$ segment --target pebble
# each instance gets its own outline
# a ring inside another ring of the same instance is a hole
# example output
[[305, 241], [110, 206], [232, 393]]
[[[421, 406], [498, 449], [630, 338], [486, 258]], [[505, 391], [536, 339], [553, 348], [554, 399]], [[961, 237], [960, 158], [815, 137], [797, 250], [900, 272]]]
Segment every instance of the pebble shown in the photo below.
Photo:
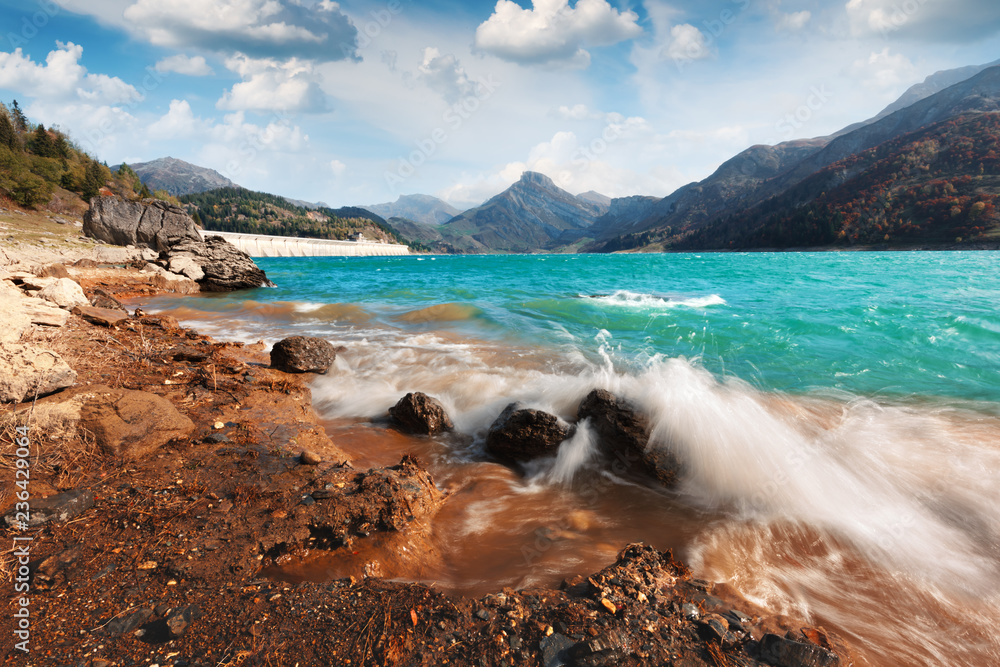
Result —
[[304, 465], [319, 465], [324, 460], [317, 454], [309, 450], [303, 450], [300, 454], [300, 462]]
[[600, 601], [601, 606], [605, 609], [610, 613], [613, 614], [617, 613], [618, 610], [615, 604], [606, 598], [602, 598]]
[[156, 569], [158, 565], [156, 561], [146, 561], [137, 566], [137, 569], [145, 571], [150, 570]]

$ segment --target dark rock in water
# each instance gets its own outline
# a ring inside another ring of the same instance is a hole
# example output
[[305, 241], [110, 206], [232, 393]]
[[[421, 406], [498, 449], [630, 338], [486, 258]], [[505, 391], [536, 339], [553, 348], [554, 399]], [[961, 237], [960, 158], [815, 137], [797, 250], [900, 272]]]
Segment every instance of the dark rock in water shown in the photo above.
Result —
[[489, 428], [486, 444], [487, 450], [498, 459], [509, 462], [525, 461], [542, 456], [553, 455], [557, 451], [559, 444], [571, 436], [572, 428], [553, 415], [537, 410], [523, 408], [519, 403], [509, 404]]
[[[94, 493], [89, 490], [71, 490], [39, 500], [32, 500], [30, 514], [27, 523], [27, 527], [34, 527], [52, 522], [64, 523], [75, 518], [94, 505]], [[12, 527], [19, 525], [15, 511], [3, 517], [7, 526]]]
[[454, 426], [441, 403], [436, 399], [420, 392], [409, 393], [398, 401], [396, 405], [389, 410], [390, 417], [403, 429], [410, 432], [432, 435], [442, 431], [452, 430]]
[[283, 340], [275, 344], [270, 354], [270, 361], [273, 368], [286, 372], [295, 373], [304, 373], [308, 372], [324, 374], [329, 370], [336, 358], [337, 348], [324, 339], [311, 337], [294, 336]]
[[201, 238], [193, 219], [181, 208], [160, 200], [147, 199], [140, 202], [126, 200], [116, 196], [100, 196], [91, 200], [90, 208], [84, 216], [83, 231], [85, 235], [114, 245], [125, 246], [129, 245], [146, 246], [162, 252], [183, 241], [201, 242]]
[[118, 310], [128, 315], [128, 311], [120, 301], [103, 289], [95, 288], [89, 296], [90, 303], [94, 307], [109, 310]]
[[837, 655], [818, 646], [792, 640], [773, 634], [767, 634], [760, 640], [760, 659], [766, 663], [775, 667], [835, 667], [841, 663]]
[[707, 641], [711, 641], [722, 642], [729, 630], [729, 623], [725, 618], [717, 614], [708, 614], [703, 620], [698, 623], [698, 633]]
[[275, 286], [248, 255], [221, 237], [215, 236], [202, 241], [198, 240], [184, 239], [167, 249], [161, 251], [159, 264], [171, 271], [175, 270], [186, 275], [198, 283], [202, 291], [219, 292]]
[[597, 433], [600, 446], [607, 456], [617, 463], [622, 462], [628, 467], [634, 468], [657, 479], [664, 484], [670, 486], [676, 482], [681, 466], [672, 453], [662, 448], [649, 448], [650, 423], [647, 417], [639, 412], [630, 402], [600, 388], [591, 392], [583, 401], [579, 409], [579, 419], [589, 418], [592, 426]]

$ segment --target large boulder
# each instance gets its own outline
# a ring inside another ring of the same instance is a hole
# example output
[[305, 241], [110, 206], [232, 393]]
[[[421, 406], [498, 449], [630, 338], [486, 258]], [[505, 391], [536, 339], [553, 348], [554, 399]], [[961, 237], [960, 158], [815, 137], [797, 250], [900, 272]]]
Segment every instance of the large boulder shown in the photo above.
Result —
[[62, 309], [71, 309], [77, 306], [89, 306], [90, 302], [80, 285], [70, 278], [56, 278], [55, 282], [42, 289], [37, 293], [37, 297], [53, 303]]
[[180, 413], [168, 399], [147, 392], [97, 387], [82, 407], [79, 426], [91, 432], [102, 451], [108, 456], [135, 459], [146, 456], [171, 440], [188, 437], [196, 427], [189, 418]]
[[402, 398], [389, 410], [389, 414], [393, 421], [404, 430], [410, 432], [431, 435], [444, 431], [451, 430], [455, 427], [443, 406], [438, 400], [420, 392], [409, 393]]
[[264, 286], [274, 286], [264, 273], [247, 254], [221, 237], [214, 236], [202, 241], [184, 240], [160, 254], [160, 265], [166, 268], [176, 267], [192, 277], [198, 275], [196, 269], [200, 269], [202, 276], [196, 280], [202, 291], [215, 292], [257, 288]]
[[324, 374], [329, 370], [336, 358], [337, 348], [324, 339], [311, 337], [294, 336], [283, 340], [275, 344], [270, 353], [271, 367], [285, 372], [296, 373], [304, 373], [308, 372]]
[[125, 246], [129, 245], [146, 246], [162, 252], [182, 241], [200, 242], [201, 238], [193, 219], [181, 208], [164, 201], [149, 199], [139, 202], [126, 200], [116, 196], [100, 196], [91, 200], [90, 208], [84, 217], [83, 230], [85, 235], [114, 245]]
[[23, 333], [30, 328], [32, 323], [31, 319], [22, 306], [22, 299], [19, 292], [13, 296], [6, 293], [0, 294], [0, 311], [3, 315], [0, 319], [0, 343], [15, 343], [19, 341]]
[[627, 467], [651, 476], [668, 486], [676, 483], [680, 470], [680, 465], [673, 453], [661, 447], [649, 447], [649, 440], [651, 427], [648, 417], [642, 413], [628, 400], [618, 397], [603, 389], [596, 389], [589, 394], [580, 405], [578, 413], [580, 420], [588, 419], [598, 436], [599, 445], [606, 455], [614, 461], [624, 463]]
[[517, 403], [512, 403], [506, 407], [489, 428], [486, 443], [487, 450], [499, 460], [507, 462], [520, 462], [543, 456], [555, 455], [561, 442], [572, 436], [572, 428], [557, 417], [539, 410], [527, 409]]
[[46, 395], [73, 385], [76, 380], [77, 375], [59, 355], [47, 350], [17, 343], [0, 343], [0, 403], [19, 403], [32, 398]]

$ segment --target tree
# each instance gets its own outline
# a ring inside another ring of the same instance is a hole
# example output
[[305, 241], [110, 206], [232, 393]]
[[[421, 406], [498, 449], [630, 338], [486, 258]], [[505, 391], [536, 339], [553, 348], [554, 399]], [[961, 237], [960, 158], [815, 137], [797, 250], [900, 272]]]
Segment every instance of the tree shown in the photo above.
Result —
[[27, 118], [19, 106], [17, 100], [13, 100], [11, 109], [14, 125], [18, 132], [22, 133], [27, 132], [28, 126]]
[[15, 152], [19, 147], [19, 142], [15, 128], [11, 121], [6, 114], [0, 113], [0, 145], [4, 146]]
[[54, 142], [43, 124], [39, 124], [32, 136], [29, 145], [32, 152], [41, 157], [48, 157], [50, 158], [59, 156]]
[[145, 199], [154, 197], [153, 196], [148, 187], [146, 183], [143, 182], [139, 194], [140, 198]]
[[104, 185], [103, 172], [101, 165], [92, 159], [87, 166], [85, 174], [82, 192], [81, 194], [84, 200], [89, 202], [94, 197], [96, 197], [100, 189]]

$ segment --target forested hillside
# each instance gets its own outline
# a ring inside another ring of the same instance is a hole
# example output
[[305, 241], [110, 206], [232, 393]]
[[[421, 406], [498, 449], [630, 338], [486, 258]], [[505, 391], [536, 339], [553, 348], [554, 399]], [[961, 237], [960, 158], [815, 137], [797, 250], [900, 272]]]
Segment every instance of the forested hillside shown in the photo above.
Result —
[[996, 240], [1000, 235], [1000, 219], [997, 208], [1000, 197], [1000, 113], [970, 114], [945, 121], [846, 158], [818, 172], [779, 196], [681, 237], [670, 237], [670, 229], [651, 230], [632, 239], [621, 239], [622, 249], [660, 243], [674, 249], [745, 249], [767, 247], [845, 246], [885, 244], [904, 246]]
[[339, 211], [323, 208], [312, 210], [293, 204], [283, 197], [239, 188], [222, 188], [217, 190], [182, 196], [180, 201], [206, 230], [338, 240], [355, 240], [362, 234], [367, 240], [391, 243], [407, 243], [395, 231], [377, 216], [358, 209], [346, 209]]

